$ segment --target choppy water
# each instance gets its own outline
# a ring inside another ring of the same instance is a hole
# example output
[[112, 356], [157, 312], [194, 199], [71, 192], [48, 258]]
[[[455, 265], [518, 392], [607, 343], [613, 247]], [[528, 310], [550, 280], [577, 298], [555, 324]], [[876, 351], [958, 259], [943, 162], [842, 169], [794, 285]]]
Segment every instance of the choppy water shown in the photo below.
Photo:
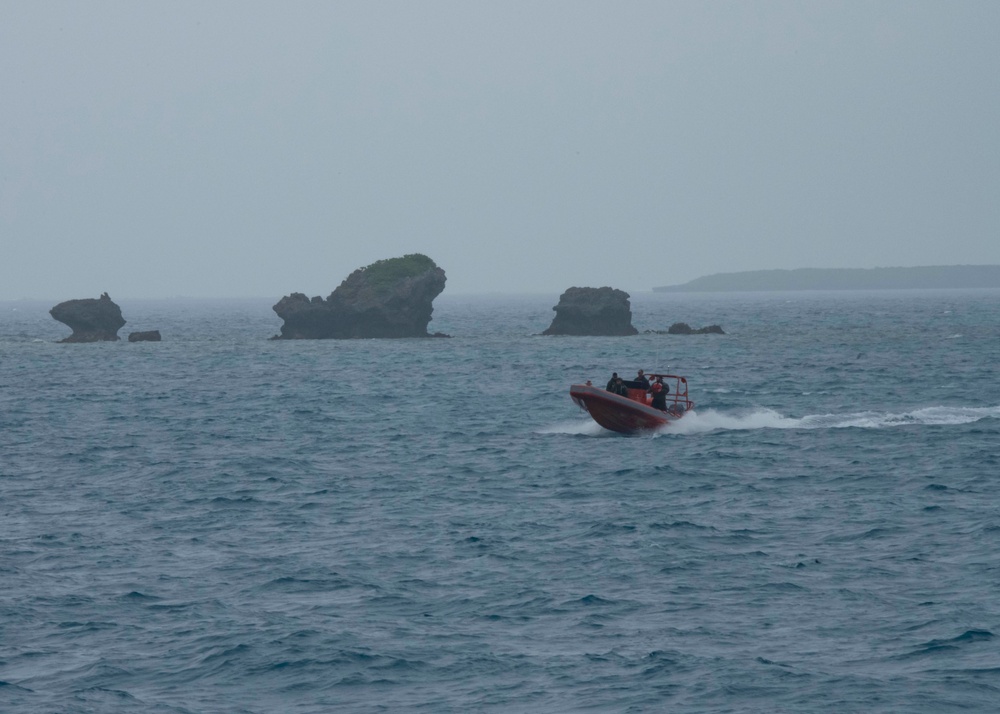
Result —
[[[1000, 291], [633, 296], [634, 323], [641, 329], [721, 323], [729, 335], [543, 339], [557, 296], [438, 299], [431, 328], [455, 335], [452, 340], [271, 342], [280, 325], [267, 300], [120, 302], [130, 330], [161, 329], [163, 343], [58, 345], [69, 330], [48, 317], [49, 303], [0, 303], [0, 710], [14, 712], [911, 712], [994, 711], [1000, 708]], [[570, 382], [668, 367], [689, 377], [697, 411], [666, 433], [628, 438], [602, 431], [567, 397]]]

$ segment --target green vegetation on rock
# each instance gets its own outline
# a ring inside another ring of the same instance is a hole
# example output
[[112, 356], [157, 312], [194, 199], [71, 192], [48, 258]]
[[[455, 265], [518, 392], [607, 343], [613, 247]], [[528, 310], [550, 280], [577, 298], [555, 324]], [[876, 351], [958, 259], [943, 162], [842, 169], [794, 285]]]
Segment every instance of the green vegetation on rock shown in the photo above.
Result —
[[422, 254], [408, 254], [398, 258], [384, 259], [371, 264], [362, 269], [363, 274], [369, 285], [376, 290], [382, 290], [406, 278], [413, 277], [437, 267], [433, 260]]

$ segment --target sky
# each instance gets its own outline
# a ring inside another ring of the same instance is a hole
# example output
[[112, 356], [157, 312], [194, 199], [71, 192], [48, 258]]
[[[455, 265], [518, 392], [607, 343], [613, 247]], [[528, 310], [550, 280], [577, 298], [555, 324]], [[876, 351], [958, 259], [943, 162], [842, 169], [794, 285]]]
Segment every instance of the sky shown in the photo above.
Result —
[[0, 299], [142, 298], [328, 295], [352, 270], [378, 260], [420, 251], [447, 271], [447, 293], [559, 293], [572, 286], [610, 286], [635, 293], [713, 273], [776, 268], [1000, 264], [1000, 2], [850, 1], [567, 1], [187, 2], [0, 0]]

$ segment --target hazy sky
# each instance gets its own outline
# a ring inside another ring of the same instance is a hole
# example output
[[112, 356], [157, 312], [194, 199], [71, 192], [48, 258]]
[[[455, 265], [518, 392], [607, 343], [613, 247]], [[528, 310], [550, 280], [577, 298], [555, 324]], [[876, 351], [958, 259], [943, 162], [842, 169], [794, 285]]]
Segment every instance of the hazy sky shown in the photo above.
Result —
[[449, 292], [560, 292], [571, 286], [611, 286], [635, 292], [716, 272], [777, 268], [1000, 263], [1000, 1], [808, 2], [515, 2], [218, 2], [59, 2], [0, 0], [0, 298], [146, 297], [327, 295], [354, 269], [378, 259], [423, 251], [447, 271]]

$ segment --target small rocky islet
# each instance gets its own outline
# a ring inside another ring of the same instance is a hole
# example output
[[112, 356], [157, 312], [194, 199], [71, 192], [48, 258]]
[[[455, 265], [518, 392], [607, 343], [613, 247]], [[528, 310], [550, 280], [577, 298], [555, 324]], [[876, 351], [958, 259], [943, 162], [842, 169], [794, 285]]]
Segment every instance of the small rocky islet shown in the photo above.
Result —
[[122, 317], [121, 308], [111, 300], [107, 292], [96, 298], [73, 299], [59, 303], [50, 310], [50, 315], [56, 320], [65, 324], [71, 328], [72, 332], [70, 336], [59, 341], [63, 343], [85, 343], [103, 341], [119, 341], [118, 330], [126, 324], [126, 320]]
[[600, 336], [625, 336], [634, 335], [638, 332], [631, 322], [630, 295], [624, 291], [608, 287], [595, 288], [589, 287], [571, 287], [562, 294], [557, 305], [552, 308], [556, 313], [551, 325], [542, 334], [547, 335]]
[[699, 328], [694, 328], [683, 322], [678, 322], [673, 324], [666, 330], [658, 330], [648, 329], [643, 331], [643, 334], [670, 335], [696, 335], [713, 334], [724, 335], [726, 334], [719, 325], [715, 324], [706, 326]]
[[[562, 293], [558, 304], [552, 309], [557, 313], [551, 324], [542, 334], [549, 335], [592, 336], [626, 336], [639, 334], [631, 322], [630, 295], [624, 291], [608, 287], [595, 288], [585, 287], [573, 287]], [[726, 334], [718, 324], [695, 329], [683, 322], [676, 322], [666, 330], [645, 330], [643, 334], [691, 335], [702, 334]]]
[[[65, 324], [71, 328], [72, 334], [58, 343], [89, 343], [107, 341], [120, 341], [118, 330], [126, 324], [120, 308], [105, 291], [99, 298], [91, 298], [75, 299], [62, 302], [50, 309], [50, 315], [56, 320]], [[128, 342], [147, 341], [161, 341], [161, 336], [158, 330], [131, 332], [128, 337]]]

